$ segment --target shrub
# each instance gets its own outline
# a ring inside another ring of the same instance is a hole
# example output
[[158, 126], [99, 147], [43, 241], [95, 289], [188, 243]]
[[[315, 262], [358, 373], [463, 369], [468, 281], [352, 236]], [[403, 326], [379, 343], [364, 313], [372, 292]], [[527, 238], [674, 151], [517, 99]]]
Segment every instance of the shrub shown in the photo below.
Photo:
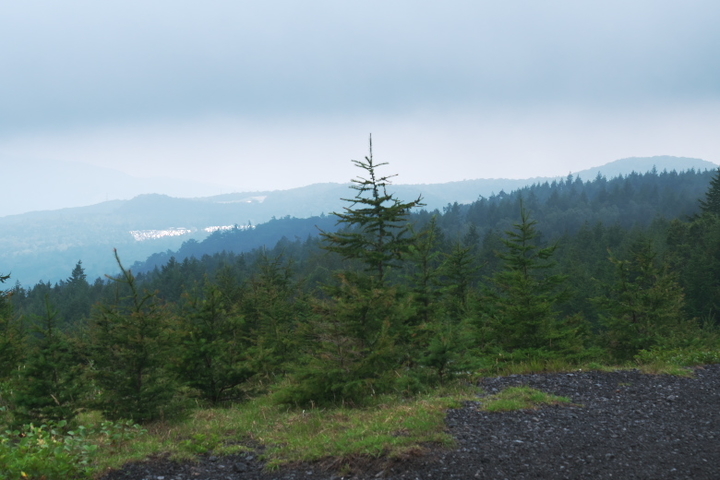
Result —
[[62, 421], [55, 424], [50, 423], [37, 426], [31, 424], [14, 431], [7, 430], [0, 435], [0, 478], [4, 479], [51, 480], [59, 480], [91, 478], [95, 471], [93, 459], [97, 454], [99, 445], [112, 445], [131, 439], [145, 432], [137, 426], [128, 422], [120, 423], [105, 422], [90, 428], [79, 426], [73, 430], [67, 430], [68, 422]]

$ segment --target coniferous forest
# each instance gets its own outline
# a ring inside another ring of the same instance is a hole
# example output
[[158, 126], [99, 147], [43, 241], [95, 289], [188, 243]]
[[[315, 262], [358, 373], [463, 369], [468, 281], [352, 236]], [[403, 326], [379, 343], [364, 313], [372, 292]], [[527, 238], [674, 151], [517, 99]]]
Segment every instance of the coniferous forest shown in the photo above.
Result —
[[341, 212], [311, 220], [281, 219], [268, 223], [297, 222], [303, 235], [245, 253], [233, 252], [246, 233], [240, 230], [217, 232], [203, 242], [189, 242], [177, 253], [160, 254], [131, 268], [122, 264], [122, 251], [115, 252], [122, 274], [113, 278], [87, 279], [80, 260], [64, 282], [12, 287], [12, 277], [1, 276], [5, 291], [0, 300], [0, 422], [9, 427], [53, 422], [70, 425], [79, 413], [93, 411], [112, 421], [128, 420], [144, 424], [181, 418], [193, 409], [238, 404], [268, 394], [274, 403], [301, 408], [338, 405], [360, 406], [385, 393], [411, 396], [464, 379], [522, 369], [542, 371], [582, 366], [663, 364], [677, 367], [718, 361], [720, 341], [720, 172], [664, 171], [585, 181], [568, 175], [564, 181], [540, 184], [432, 212], [423, 210], [422, 198], [401, 199], [394, 196], [387, 164], [376, 164], [371, 153], [356, 164], [358, 172]]

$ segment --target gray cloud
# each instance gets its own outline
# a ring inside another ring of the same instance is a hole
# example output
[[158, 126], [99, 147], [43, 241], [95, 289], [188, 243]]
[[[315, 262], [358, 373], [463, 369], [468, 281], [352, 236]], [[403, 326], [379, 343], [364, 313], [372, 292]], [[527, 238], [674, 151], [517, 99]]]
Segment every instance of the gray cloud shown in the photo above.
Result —
[[0, 12], [0, 127], [6, 134], [50, 127], [185, 118], [221, 114], [244, 116], [400, 113], [433, 107], [500, 108], [510, 105], [562, 104], [588, 106], [635, 103], [668, 103], [720, 98], [719, 28], [720, 3], [708, 1], [511, 1], [507, 2], [398, 0], [394, 1], [277, 1], [253, 2], [221, 1], [32, 1], [5, 3]]

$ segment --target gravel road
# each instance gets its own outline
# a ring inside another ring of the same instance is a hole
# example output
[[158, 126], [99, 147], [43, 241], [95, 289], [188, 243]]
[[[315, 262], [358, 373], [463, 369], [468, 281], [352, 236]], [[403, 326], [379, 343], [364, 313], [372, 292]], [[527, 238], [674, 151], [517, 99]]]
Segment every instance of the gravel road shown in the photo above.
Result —
[[[478, 409], [478, 402], [470, 402], [462, 408], [449, 411], [446, 422], [449, 430], [458, 440], [458, 448], [451, 451], [429, 450], [426, 454], [391, 463], [373, 462], [365, 464], [353, 475], [343, 478], [365, 479], [378, 478], [411, 480], [420, 479], [645, 479], [720, 479], [720, 364], [697, 368], [694, 378], [642, 374], [637, 371], [591, 372], [521, 375], [484, 379], [481, 385], [486, 393], [491, 394], [509, 386], [526, 385], [553, 394], [569, 397], [573, 403], [527, 411], [488, 413]], [[256, 453], [227, 457], [207, 457], [195, 464], [178, 464], [163, 459], [129, 465], [105, 476], [102, 480], [289, 480], [342, 479], [339, 474], [317, 465], [308, 465], [272, 472], [264, 472]]]

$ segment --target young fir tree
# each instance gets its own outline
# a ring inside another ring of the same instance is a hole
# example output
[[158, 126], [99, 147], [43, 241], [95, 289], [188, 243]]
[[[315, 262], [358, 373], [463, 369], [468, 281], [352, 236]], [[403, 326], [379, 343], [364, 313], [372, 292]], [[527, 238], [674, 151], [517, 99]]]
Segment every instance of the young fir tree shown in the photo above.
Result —
[[244, 319], [231, 295], [216, 284], [207, 282], [201, 295], [193, 296], [189, 295], [188, 303], [179, 321], [180, 337], [181, 343], [178, 347], [176, 366], [180, 378], [184, 383], [200, 392], [201, 397], [215, 404], [233, 398], [235, 390], [253, 374], [247, 365], [246, 353], [249, 345], [244, 335]]
[[57, 312], [46, 299], [46, 315], [37, 321], [26, 341], [27, 354], [22, 366], [17, 373], [17, 377], [13, 390], [14, 417], [17, 424], [38, 423], [64, 420], [71, 421], [78, 412], [83, 395], [84, 389], [81, 379], [81, 363], [78, 353], [70, 339], [57, 326]]
[[669, 248], [669, 258], [672, 270], [678, 273], [678, 280], [685, 294], [686, 311], [688, 318], [697, 318], [709, 323], [716, 323], [720, 315], [720, 216], [714, 215], [702, 215], [689, 222], [685, 222], [678, 220], [671, 222], [667, 232], [667, 244]]
[[429, 341], [421, 353], [419, 364], [433, 369], [440, 384], [444, 383], [447, 376], [451, 373], [471, 369], [466, 355], [472, 341], [468, 326], [471, 299], [472, 285], [479, 269], [476, 257], [473, 253], [476, 239], [472, 239], [472, 245], [466, 246], [458, 241], [454, 244], [450, 253], [444, 254], [444, 259], [438, 270], [438, 280], [441, 288], [434, 321], [428, 325]]
[[87, 280], [87, 276], [82, 265], [82, 261], [78, 261], [69, 278], [63, 282], [62, 295], [57, 300], [61, 309], [64, 318], [61, 318], [64, 324], [71, 325], [77, 325], [80, 321], [89, 317], [92, 301], [90, 295], [90, 286]]
[[405, 356], [398, 343], [403, 334], [402, 329], [414, 312], [408, 295], [399, 295], [394, 287], [381, 288], [369, 287], [356, 279], [346, 280], [341, 276], [341, 285], [334, 288], [332, 297], [315, 301], [315, 318], [300, 328], [298, 334], [309, 339], [305, 346], [306, 354], [303, 365], [297, 368], [292, 378], [292, 383], [280, 391], [277, 398], [279, 402], [304, 405], [343, 404], [360, 405], [373, 395], [404, 387], [398, 385]]
[[720, 215], [720, 168], [711, 181], [710, 186], [706, 194], [705, 199], [700, 201], [701, 210], [705, 213]]
[[444, 255], [444, 260], [439, 270], [442, 285], [443, 303], [448, 314], [455, 319], [457, 324], [467, 313], [472, 286], [480, 266], [473, 252], [474, 246], [466, 246], [460, 242], [456, 242], [449, 253]]
[[93, 377], [99, 389], [97, 406], [109, 419], [130, 419], [134, 421], [143, 422], [170, 417], [178, 413], [180, 408], [176, 398], [178, 387], [175, 375], [171, 372], [169, 349], [173, 343], [175, 333], [168, 313], [158, 302], [154, 294], [141, 292], [133, 274], [122, 266], [116, 251], [115, 256], [121, 271], [118, 277], [113, 278], [117, 288], [115, 303], [101, 305], [91, 320], [89, 354], [93, 364]]
[[490, 331], [491, 344], [503, 351], [510, 352], [518, 350], [541, 351], [562, 351], [577, 348], [576, 327], [558, 319], [556, 306], [567, 298], [565, 286], [566, 278], [562, 275], [547, 273], [555, 264], [552, 258], [557, 246], [541, 248], [536, 244], [539, 234], [535, 227], [537, 222], [530, 219], [528, 212], [521, 206], [521, 222], [515, 225], [515, 230], [507, 231], [504, 241], [505, 251], [498, 254], [502, 262], [502, 269], [489, 279], [491, 287], [487, 292], [483, 308], [486, 326]]
[[[24, 340], [24, 335], [19, 320], [16, 315], [10, 300], [8, 292], [0, 290], [0, 384], [8, 380], [13, 372], [24, 357], [25, 349], [23, 346]], [[11, 277], [8, 275], [0, 275], [0, 283], [3, 283]]]
[[437, 311], [441, 294], [439, 269], [442, 262], [442, 254], [440, 247], [443, 235], [437, 224], [437, 219], [434, 215], [426, 226], [417, 234], [415, 241], [410, 247], [408, 259], [410, 271], [407, 277], [417, 308], [417, 324], [421, 326], [431, 324]]
[[360, 261], [364, 268], [362, 272], [342, 271], [336, 275], [336, 283], [325, 288], [328, 297], [315, 303], [315, 319], [305, 326], [303, 332], [310, 340], [306, 346], [306, 363], [297, 369], [292, 384], [283, 390], [278, 397], [280, 401], [293, 403], [344, 402], [360, 403], [370, 396], [393, 388], [397, 376], [395, 372], [404, 357], [401, 346], [407, 338], [408, 325], [415, 313], [409, 296], [400, 293], [398, 289], [385, 286], [389, 271], [408, 254], [413, 241], [407, 221], [411, 209], [422, 204], [420, 198], [411, 202], [402, 202], [386, 190], [391, 177], [378, 175], [377, 168], [384, 165], [374, 163], [370, 141], [370, 154], [362, 161], [352, 162], [368, 176], [353, 180], [352, 188], [358, 192], [354, 199], [343, 199], [351, 204], [343, 213], [338, 213], [338, 223], [346, 227], [336, 233], [321, 232], [326, 250], [337, 253], [346, 260]]
[[293, 362], [297, 352], [299, 339], [296, 333], [297, 325], [303, 322], [308, 315], [310, 309], [301, 288], [293, 279], [293, 262], [285, 260], [283, 255], [271, 256], [262, 251], [255, 265], [256, 271], [249, 280], [242, 304], [242, 311], [245, 317], [247, 334], [251, 340], [248, 352], [248, 357], [253, 370], [264, 381], [271, 380], [276, 375], [287, 372], [289, 363]]
[[605, 345], [615, 359], [623, 361], [629, 360], [642, 349], [648, 349], [656, 345], [672, 343], [674, 336], [682, 331], [686, 334], [697, 327], [696, 323], [686, 321], [683, 313], [684, 295], [675, 275], [668, 270], [667, 266], [661, 264], [651, 243], [646, 240], [640, 240], [632, 245], [629, 260], [620, 260], [611, 255], [610, 260], [616, 267], [616, 283], [610, 286], [608, 294], [593, 299], [597, 306], [602, 309], [600, 320], [605, 329], [603, 336]]
[[413, 241], [407, 221], [411, 210], [416, 207], [423, 206], [421, 198], [408, 202], [403, 202], [386, 190], [394, 176], [380, 176], [377, 172], [378, 168], [388, 163], [374, 163], [372, 148], [372, 141], [370, 137], [370, 150], [364, 161], [352, 160], [356, 166], [365, 171], [367, 178], [361, 176], [352, 180], [351, 188], [358, 192], [353, 199], [342, 199], [350, 203], [350, 207], [344, 207], [344, 213], [332, 213], [339, 218], [338, 223], [346, 228], [334, 233], [322, 232], [325, 243], [324, 248], [329, 251], [339, 253], [344, 259], [356, 259], [363, 263], [366, 271], [372, 276], [379, 286], [383, 285], [389, 269], [406, 255]]

